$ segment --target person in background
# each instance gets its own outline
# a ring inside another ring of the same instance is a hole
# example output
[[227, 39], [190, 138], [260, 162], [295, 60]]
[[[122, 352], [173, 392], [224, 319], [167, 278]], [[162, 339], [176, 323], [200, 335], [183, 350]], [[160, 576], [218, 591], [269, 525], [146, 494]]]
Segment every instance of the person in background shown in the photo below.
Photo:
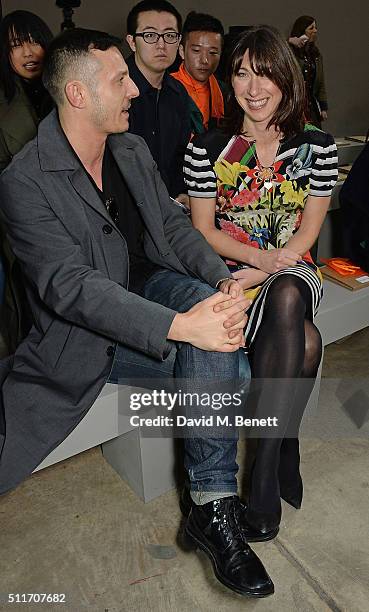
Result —
[[365, 146], [353, 164], [351, 169], [339, 192], [339, 198], [341, 213], [341, 221], [343, 245], [343, 255], [358, 265], [369, 274], [369, 141]]
[[291, 31], [289, 42], [296, 58], [301, 68], [305, 83], [306, 91], [306, 104], [305, 113], [307, 121], [321, 129], [321, 122], [327, 119], [327, 113], [328, 107], [323, 66], [323, 59], [320, 51], [315, 43], [317, 35], [317, 26], [315, 18], [310, 16], [300, 16], [295, 22]]
[[188, 105], [188, 96], [183, 86], [170, 76], [166, 70], [173, 64], [176, 57], [181, 36], [182, 20], [176, 8], [165, 0], [144, 0], [132, 8], [127, 19], [127, 41], [133, 53], [127, 60], [130, 75], [140, 91], [140, 96], [131, 101], [129, 131], [144, 138], [157, 165], [163, 180], [171, 196], [187, 206], [188, 198], [182, 172], [184, 153], [191, 135]]
[[177, 72], [172, 73], [172, 76], [182, 83], [190, 97], [191, 130], [193, 134], [202, 133], [218, 125], [224, 114], [225, 85], [216, 78], [214, 74], [219, 64], [223, 45], [224, 31], [221, 21], [210, 15], [193, 12], [188, 14], [183, 26], [181, 43], [179, 49], [183, 62]]
[[52, 106], [50, 97], [43, 86], [41, 79], [45, 50], [53, 35], [45, 22], [36, 15], [27, 11], [15, 11], [5, 16], [0, 24], [0, 171], [6, 167], [16, 153], [29, 141], [36, 135], [38, 122], [50, 112]]
[[257, 26], [245, 31], [236, 42], [230, 59], [228, 80], [231, 90], [225, 118], [225, 130], [216, 130], [196, 137], [188, 144], [184, 170], [189, 190], [192, 222], [228, 264], [233, 274], [245, 288], [253, 288], [253, 300], [245, 333], [252, 373], [251, 390], [247, 405], [263, 417], [273, 416], [279, 420], [278, 432], [266, 432], [269, 437], [260, 436], [250, 483], [250, 494], [247, 510], [250, 537], [267, 540], [277, 535], [281, 516], [281, 497], [297, 509], [302, 504], [303, 486], [299, 468], [300, 460], [298, 434], [299, 425], [313, 386], [321, 358], [321, 336], [313, 322], [322, 294], [321, 275], [309, 252], [317, 237], [329, 206], [332, 189], [337, 179], [337, 150], [332, 136], [304, 122], [304, 82], [289, 46], [276, 29], [266, 26]]
[[[36, 134], [39, 121], [45, 117], [52, 108], [51, 98], [43, 86], [41, 78], [45, 50], [53, 36], [45, 22], [36, 15], [27, 11], [18, 10], [6, 15], [0, 23], [0, 172], [10, 163], [14, 155], [20, 151]], [[1, 302], [1, 312], [0, 331], [6, 346], [6, 352], [12, 353], [29, 328], [29, 323], [22, 281], [18, 265], [9, 249], [0, 226], [1, 248], [1, 257], [3, 261], [3, 279], [0, 284], [5, 285], [5, 294]]]

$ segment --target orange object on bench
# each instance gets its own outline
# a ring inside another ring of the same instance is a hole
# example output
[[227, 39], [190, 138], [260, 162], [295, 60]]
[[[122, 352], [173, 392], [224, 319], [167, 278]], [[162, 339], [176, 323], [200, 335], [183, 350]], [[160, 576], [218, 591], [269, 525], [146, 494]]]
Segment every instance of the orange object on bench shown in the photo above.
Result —
[[335, 258], [320, 258], [325, 264], [331, 268], [336, 272], [342, 276], [356, 276], [365, 275], [368, 273], [352, 262], [347, 258], [333, 257]]

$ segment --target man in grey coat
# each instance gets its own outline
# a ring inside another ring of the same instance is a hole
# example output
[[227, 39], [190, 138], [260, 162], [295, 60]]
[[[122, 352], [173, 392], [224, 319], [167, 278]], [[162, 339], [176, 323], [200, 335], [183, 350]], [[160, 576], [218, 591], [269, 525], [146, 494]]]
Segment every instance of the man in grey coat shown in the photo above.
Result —
[[[63, 33], [51, 45], [44, 65], [44, 82], [58, 107], [40, 124], [37, 137], [23, 149], [0, 177], [1, 212], [10, 245], [21, 266], [34, 323], [29, 335], [19, 346], [6, 370], [3, 363], [0, 421], [0, 493], [15, 487], [71, 432], [92, 405], [105, 383], [123, 378], [133, 362], [137, 378], [147, 376], [148, 370], [193, 381], [222, 376], [226, 382], [238, 378], [242, 361], [243, 329], [248, 305], [237, 282], [231, 279], [227, 267], [185, 217], [172, 203], [143, 139], [127, 133], [130, 101], [140, 93], [129, 76], [118, 39], [102, 33], [79, 29]], [[232, 589], [250, 596], [264, 596], [273, 592], [273, 585], [263, 566], [246, 542], [248, 527], [243, 506], [237, 496], [236, 438], [217, 439], [197, 437], [185, 440], [185, 461], [191, 484], [192, 507], [186, 526], [187, 536], [210, 556], [218, 578]]]

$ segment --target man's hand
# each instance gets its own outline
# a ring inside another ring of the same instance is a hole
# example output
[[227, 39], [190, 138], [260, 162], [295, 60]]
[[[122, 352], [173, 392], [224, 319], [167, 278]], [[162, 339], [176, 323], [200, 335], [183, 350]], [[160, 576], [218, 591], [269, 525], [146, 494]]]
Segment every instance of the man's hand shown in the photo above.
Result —
[[326, 110], [322, 110], [320, 114], [321, 116], [322, 121], [324, 121], [328, 119], [328, 114]]
[[271, 274], [295, 265], [302, 259], [301, 255], [287, 248], [280, 248], [267, 251], [261, 249], [255, 250], [255, 264], [253, 261], [253, 266], [264, 272]]
[[[219, 286], [219, 291], [220, 291], [231, 298], [219, 303], [214, 306], [214, 312], [220, 312], [232, 307], [238, 298], [243, 296], [243, 290], [239, 282], [231, 279], [224, 280]], [[244, 309], [232, 315], [223, 323], [224, 327], [228, 330], [230, 339], [234, 337], [233, 331], [244, 328], [246, 324], [245, 318], [247, 322], [247, 317], [245, 317], [245, 311], [251, 306], [251, 300], [244, 299]], [[242, 306], [242, 302], [240, 302], [241, 308]]]
[[244, 345], [243, 329], [246, 325], [247, 317], [245, 313], [246, 308], [250, 305], [250, 301], [246, 300], [242, 294], [236, 298], [225, 298], [223, 292], [219, 292], [195, 305], [187, 313], [178, 313], [173, 321], [168, 334], [168, 339], [187, 342], [202, 350], [224, 352], [234, 352]]

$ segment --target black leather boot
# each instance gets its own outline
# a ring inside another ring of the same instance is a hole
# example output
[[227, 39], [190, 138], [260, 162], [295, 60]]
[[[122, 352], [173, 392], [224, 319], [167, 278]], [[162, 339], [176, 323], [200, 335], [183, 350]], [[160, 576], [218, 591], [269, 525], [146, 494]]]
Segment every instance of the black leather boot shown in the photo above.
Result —
[[210, 559], [212, 563], [215, 575], [221, 583], [241, 595], [253, 597], [264, 597], [274, 592], [274, 585], [260, 560], [249, 546], [239, 521], [239, 517], [243, 510], [237, 495], [213, 501], [203, 505], [192, 504], [192, 508], [185, 527], [185, 534], [187, 541], [191, 540], [194, 546], [201, 548]]
[[278, 477], [279, 479], [280, 493], [281, 498], [292, 506], [297, 509], [301, 507], [303, 495], [303, 484], [300, 472], [300, 463], [299, 442], [298, 438], [285, 438], [282, 443], [280, 453], [280, 459]]
[[[245, 537], [248, 542], [262, 542], [271, 540], [278, 534], [279, 528], [279, 519], [277, 523], [270, 528], [265, 528], [265, 521], [261, 526], [253, 526], [248, 522], [247, 511], [247, 506], [241, 500], [237, 508], [238, 518], [239, 524]], [[193, 503], [190, 495], [190, 491], [188, 487], [184, 486], [181, 491], [180, 496], [179, 503], [182, 514], [186, 517], [189, 516]]]

